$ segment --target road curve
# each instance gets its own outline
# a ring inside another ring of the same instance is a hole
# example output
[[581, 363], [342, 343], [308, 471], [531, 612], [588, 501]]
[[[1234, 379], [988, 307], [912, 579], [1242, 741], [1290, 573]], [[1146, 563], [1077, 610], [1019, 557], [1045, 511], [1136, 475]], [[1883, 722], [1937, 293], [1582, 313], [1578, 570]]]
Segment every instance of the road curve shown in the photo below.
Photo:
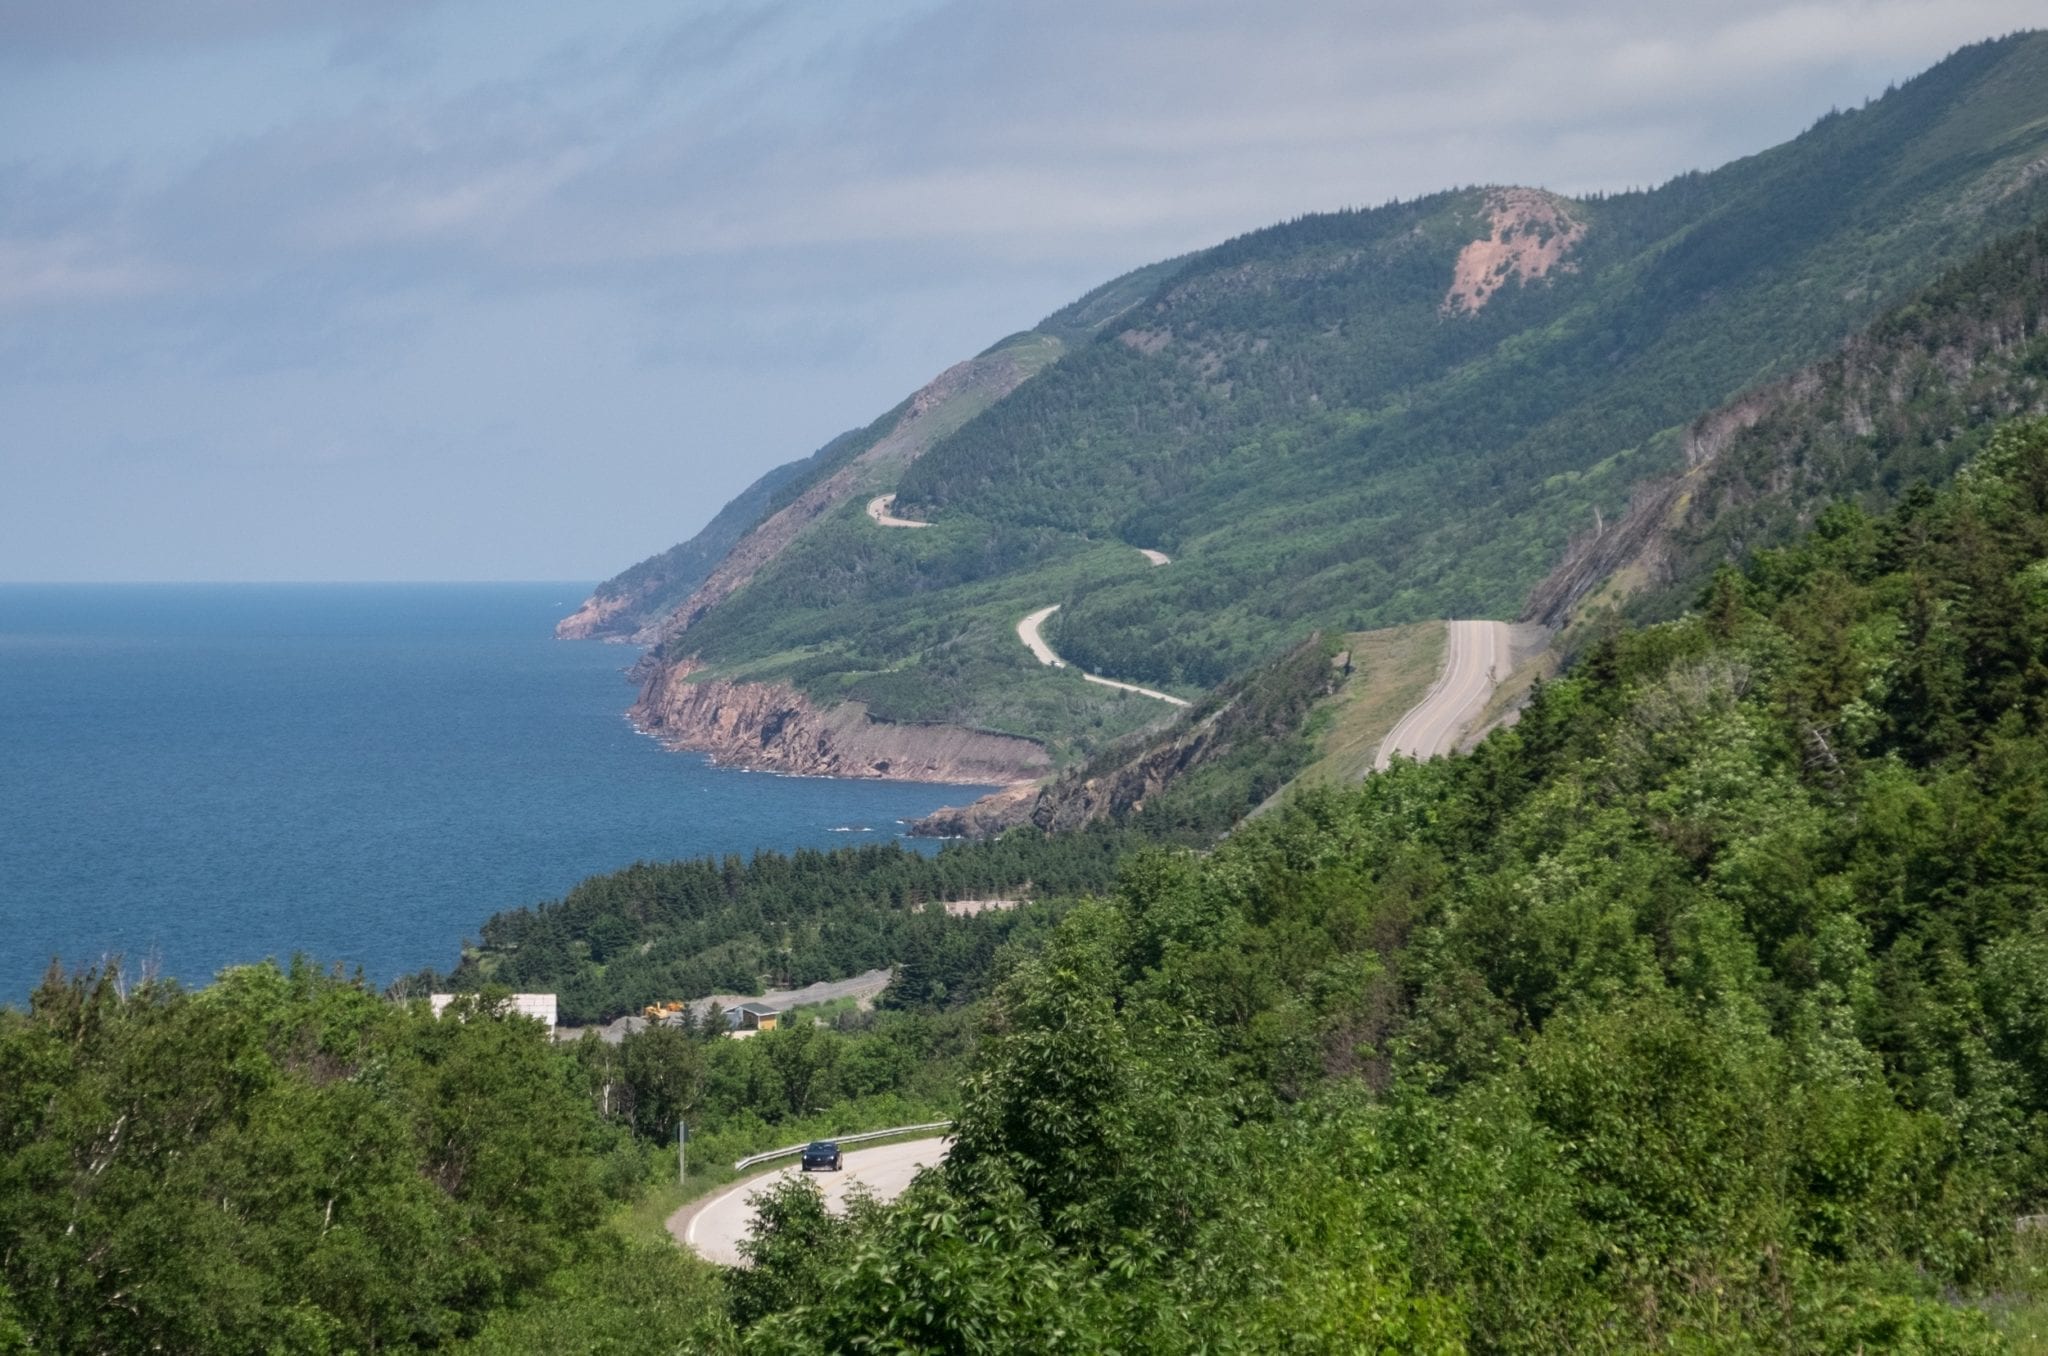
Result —
[[1065, 667], [1065, 663], [1043, 639], [1040, 630], [1045, 621], [1061, 606], [1054, 604], [1030, 613], [1019, 622], [1016, 628], [1020, 640], [1027, 646], [1042, 665], [1054, 667]]
[[1508, 624], [1494, 621], [1450, 620], [1443, 671], [1425, 697], [1398, 721], [1380, 746], [1374, 768], [1385, 769], [1397, 753], [1422, 761], [1452, 751], [1473, 720], [1480, 714], [1498, 682], [1507, 675], [1511, 660]]
[[866, 506], [866, 514], [880, 526], [896, 528], [925, 528], [933, 526], [932, 522], [906, 519], [894, 516], [891, 511], [896, 495], [892, 493], [878, 496], [870, 500]]
[[[1040, 630], [1045, 621], [1060, 608], [1058, 603], [1032, 612], [1018, 622], [1016, 630], [1020, 639], [1043, 665], [1062, 668], [1068, 666], [1043, 639]], [[1087, 673], [1081, 674], [1086, 681], [1114, 689], [1131, 692], [1181, 707], [1190, 706], [1188, 701], [1163, 692]]]
[[[751, 1197], [775, 1182], [803, 1175], [793, 1159], [788, 1166], [743, 1180], [706, 1199], [685, 1206], [669, 1218], [666, 1228], [679, 1245], [690, 1247], [710, 1261], [724, 1265], [744, 1265], [738, 1246], [746, 1237], [756, 1214]], [[939, 1163], [945, 1156], [946, 1137], [932, 1137], [870, 1148], [845, 1150], [843, 1171], [806, 1174], [821, 1187], [829, 1209], [842, 1209], [849, 1189], [856, 1182], [864, 1183], [879, 1200], [891, 1201], [901, 1194], [921, 1168]]]
[[1171, 558], [1164, 552], [1150, 548], [1137, 548], [1154, 567], [1167, 565], [1171, 563]]

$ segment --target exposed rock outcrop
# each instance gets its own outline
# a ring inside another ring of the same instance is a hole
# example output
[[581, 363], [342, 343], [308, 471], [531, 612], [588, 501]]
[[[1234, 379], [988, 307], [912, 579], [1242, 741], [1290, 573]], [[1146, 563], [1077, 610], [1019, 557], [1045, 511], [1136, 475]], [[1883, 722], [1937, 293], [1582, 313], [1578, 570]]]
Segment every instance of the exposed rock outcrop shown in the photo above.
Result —
[[988, 838], [1028, 821], [1042, 790], [1036, 783], [1027, 783], [990, 794], [963, 806], [944, 807], [910, 824], [909, 829], [913, 836], [943, 838]]
[[1142, 809], [1145, 801], [1218, 753], [1223, 742], [1225, 718], [1233, 709], [1227, 704], [1187, 726], [1174, 728], [1167, 737], [1142, 747], [1119, 760], [1098, 760], [1085, 768], [1069, 771], [1044, 788], [1025, 786], [994, 793], [963, 807], [946, 807], [909, 825], [912, 836], [986, 838], [1027, 823], [1047, 832], [1071, 831], [1102, 819], [1119, 820]]
[[1456, 263], [1453, 282], [1440, 307], [1445, 314], [1478, 312], [1511, 277], [1523, 284], [1544, 277], [1554, 269], [1576, 268], [1566, 258], [1586, 233], [1586, 225], [1572, 214], [1567, 200], [1541, 190], [1520, 187], [1496, 190], [1488, 195], [1486, 207], [1491, 234], [1464, 247]]
[[574, 613], [558, 622], [555, 628], [555, 634], [558, 639], [579, 640], [603, 635], [610, 630], [613, 620], [629, 610], [637, 600], [633, 595], [593, 596]]
[[1669, 530], [1684, 512], [1701, 473], [1712, 466], [1739, 435], [1754, 427], [1777, 399], [1779, 391], [1794, 392], [1796, 383], [1788, 382], [1764, 391], [1747, 393], [1728, 406], [1702, 417], [1688, 430], [1684, 442], [1685, 470], [1636, 485], [1626, 514], [1611, 523], [1599, 521], [1593, 530], [1572, 538], [1562, 559], [1530, 593], [1521, 619], [1554, 627], [1564, 626], [1580, 603], [1607, 581], [1626, 571], [1632, 577], [1621, 582], [1626, 590], [1668, 581]]
[[788, 684], [737, 682], [719, 679], [692, 680], [690, 664], [659, 668], [649, 677], [630, 715], [637, 727], [673, 748], [707, 753], [720, 765], [804, 775], [970, 783], [1003, 783], [1033, 780], [1049, 770], [1048, 752], [1035, 741], [956, 726], [900, 724], [874, 720], [860, 702], [821, 708]]

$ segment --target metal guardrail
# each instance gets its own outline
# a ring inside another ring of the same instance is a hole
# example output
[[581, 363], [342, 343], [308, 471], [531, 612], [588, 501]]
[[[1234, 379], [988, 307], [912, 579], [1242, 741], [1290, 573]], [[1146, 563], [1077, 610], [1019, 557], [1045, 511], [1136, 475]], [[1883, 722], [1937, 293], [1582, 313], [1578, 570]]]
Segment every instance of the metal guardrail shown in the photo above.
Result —
[[[947, 1120], [938, 1122], [885, 1129], [852, 1135], [834, 1137], [832, 1142], [845, 1145], [915, 1132], [950, 1128], [955, 1122]], [[814, 1140], [804, 1143], [768, 1151], [741, 1159], [734, 1164], [734, 1171], [742, 1171], [756, 1164], [800, 1153]]]

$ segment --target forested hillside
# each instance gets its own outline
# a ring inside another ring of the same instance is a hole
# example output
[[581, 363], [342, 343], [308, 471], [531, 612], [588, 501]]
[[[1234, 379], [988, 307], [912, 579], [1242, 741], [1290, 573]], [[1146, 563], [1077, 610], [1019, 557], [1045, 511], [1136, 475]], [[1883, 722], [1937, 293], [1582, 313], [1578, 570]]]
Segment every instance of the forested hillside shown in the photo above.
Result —
[[682, 604], [747, 532], [798, 492], [859, 448], [864, 429], [841, 434], [809, 457], [774, 467], [728, 503], [692, 538], [638, 563], [599, 585], [581, 610], [561, 623], [557, 632], [566, 638], [629, 637]]
[[1077, 910], [996, 990], [950, 1162], [897, 1207], [834, 1225], [785, 1200], [758, 1252], [787, 1278], [780, 1313], [755, 1316], [748, 1350], [1035, 1350], [1998, 1350], [1995, 1326], [2041, 1303], [2043, 1252], [2012, 1220], [2048, 1206], [2048, 734], [2048, 424], [2004, 431], [1950, 492], [1913, 497], [1884, 520], [1832, 509], [1810, 541], [1717, 579], [1694, 617], [1610, 639], [1469, 759], [1399, 767], [1355, 790], [1320, 793], [1242, 831], [1208, 858], [1157, 853], [1128, 864], [1115, 900]]
[[[1150, 291], [1083, 309], [1102, 330], [901, 471], [898, 510], [937, 525], [921, 532], [881, 531], [848, 504], [662, 649], [675, 675], [790, 681], [820, 701], [859, 700], [879, 720], [960, 723], [1027, 735], [1083, 751], [1119, 734], [1144, 712], [1061, 698], [1077, 675], [1038, 669], [1011, 632], [1025, 611], [1060, 602], [1047, 637], [1074, 667], [1191, 694], [1248, 668], [1317, 626], [1348, 631], [1444, 614], [1510, 616], [1579, 530], [1624, 512], [1635, 484], [1680, 465], [1685, 424], [1761, 380], [1799, 368], [1981, 248], [2048, 215], [2048, 38], [2035, 33], [1970, 48], [1863, 108], [1832, 114], [1790, 144], [1650, 191], [1579, 201], [1524, 189], [1470, 189], [1378, 208], [1310, 217], [1243, 237], [1141, 278]], [[1169, 553], [1169, 567], [1149, 566], [1137, 547]]]
[[[1608, 636], [1476, 752], [1305, 795], [1204, 854], [1156, 847], [1125, 857], [1106, 896], [1018, 914], [1000, 945], [941, 955], [913, 943], [898, 1012], [734, 1042], [679, 1028], [550, 1048], [537, 1025], [480, 1004], [441, 1021], [306, 968], [233, 971], [205, 990], [54, 977], [0, 1031], [0, 1345], [37, 1350], [907, 1351], [1989, 1351], [2048, 1312], [2048, 1248], [2014, 1221], [2048, 1209], [2048, 421], [2002, 428], [1948, 489], [1912, 493], [1883, 518], [1840, 504], [1801, 542], [1719, 575], [1683, 619]], [[605, 1205], [674, 1170], [672, 1124], [688, 1114], [714, 1153], [957, 1108], [956, 1146], [901, 1202], [830, 1218], [800, 1184], [769, 1202], [746, 1275], [723, 1275], [600, 1227]], [[819, 868], [765, 860], [611, 877], [562, 908], [499, 925], [532, 941], [558, 922], [587, 942], [613, 917], [800, 896]], [[810, 911], [822, 926], [916, 879], [900, 853], [836, 858], [850, 893]], [[942, 855], [919, 885], [975, 884], [976, 849]], [[930, 983], [942, 959], [972, 1002]]]
[[479, 942], [446, 977], [427, 971], [405, 986], [417, 992], [444, 985], [471, 991], [489, 984], [558, 993], [562, 1021], [573, 1024], [608, 1020], [657, 1002], [809, 984], [899, 963], [913, 950], [952, 957], [932, 980], [950, 985], [956, 1002], [972, 997], [974, 979], [1018, 918], [1004, 911], [954, 919], [942, 907], [949, 900], [1071, 898], [1107, 887], [1123, 846], [1112, 834], [1098, 832], [1051, 840], [1031, 832], [926, 856], [890, 846], [661, 863], [645, 863], [585, 881], [560, 901], [497, 913], [483, 923]]
[[[991, 382], [985, 379], [963, 383], [959, 389], [942, 389], [946, 375], [862, 428], [847, 431], [807, 457], [771, 469], [721, 509], [694, 537], [639, 563], [598, 585], [581, 609], [557, 628], [565, 638], [603, 637], [657, 642], [693, 597], [750, 533], [862, 457], [872, 456], [909, 415], [932, 416], [909, 452], [911, 460], [939, 433], [952, 430], [1006, 393], [1012, 383], [1004, 376]], [[1068, 346], [1086, 342], [1142, 300], [1178, 260], [1148, 266], [1107, 282], [1030, 330], [1010, 335], [954, 372], [999, 354], [1023, 355], [1025, 374], [1059, 358]], [[889, 463], [876, 473], [890, 480], [901, 466]]]
[[1869, 512], [1884, 511], [1911, 487], [1942, 484], [1977, 451], [2000, 421], [2048, 410], [2048, 222], [1999, 242], [1884, 316], [1824, 361], [1737, 398], [1688, 428], [1682, 443], [1683, 470], [1638, 488], [1628, 514], [1582, 536], [1529, 600], [1526, 615], [1554, 625], [1621, 603], [1637, 618], [1666, 618], [1679, 610], [1718, 565], [1739, 562], [1747, 552], [1793, 542], [1829, 504], [1847, 497]]

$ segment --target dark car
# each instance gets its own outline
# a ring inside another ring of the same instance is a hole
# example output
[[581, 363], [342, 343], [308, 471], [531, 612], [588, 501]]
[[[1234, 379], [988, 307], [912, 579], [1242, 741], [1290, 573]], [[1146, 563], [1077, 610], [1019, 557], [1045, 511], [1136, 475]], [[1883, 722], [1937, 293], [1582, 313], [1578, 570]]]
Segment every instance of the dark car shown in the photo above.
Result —
[[842, 1150], [835, 1141], [814, 1141], [807, 1145], [803, 1151], [801, 1161], [801, 1170], [805, 1172], [828, 1169], [838, 1172], [842, 1167]]

